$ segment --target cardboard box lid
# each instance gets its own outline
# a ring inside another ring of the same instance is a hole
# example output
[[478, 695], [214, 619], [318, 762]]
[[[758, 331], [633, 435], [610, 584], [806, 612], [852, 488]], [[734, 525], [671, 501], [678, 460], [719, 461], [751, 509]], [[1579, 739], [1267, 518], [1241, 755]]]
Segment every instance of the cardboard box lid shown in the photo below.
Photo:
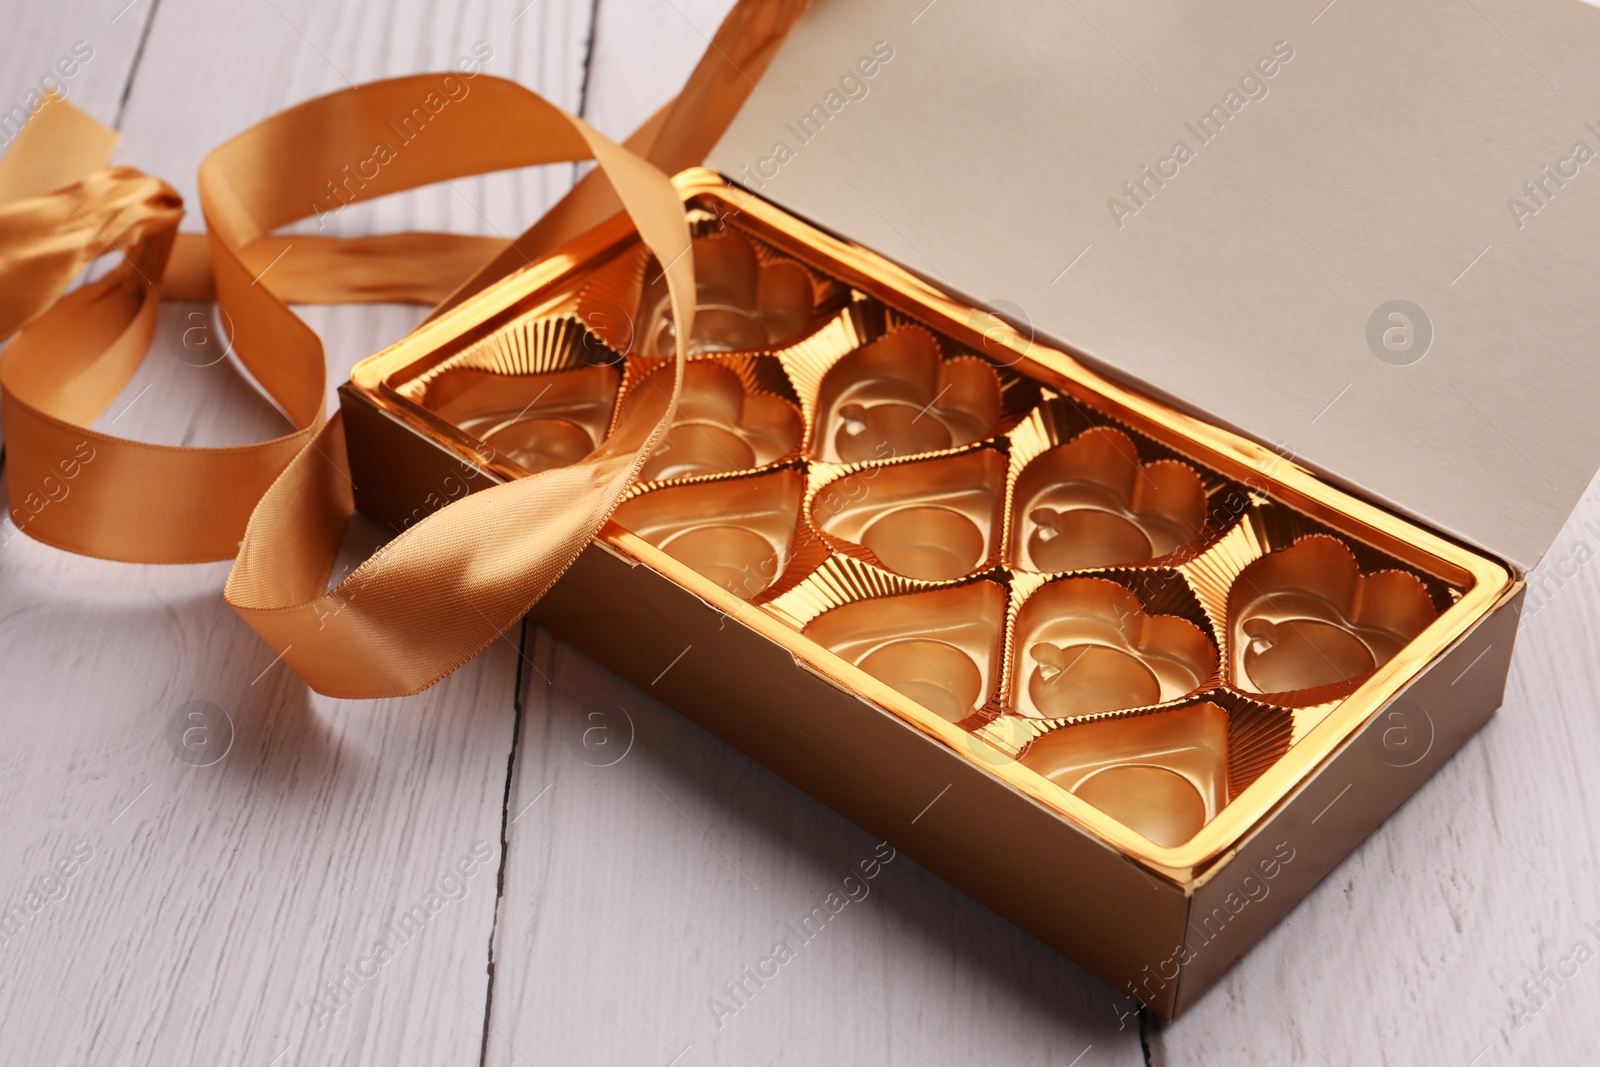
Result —
[[815, 0], [707, 163], [798, 215], [888, 256], [972, 301], [993, 307], [1108, 369], [1279, 449], [1382, 502], [1528, 569], [1540, 559], [1600, 464], [1600, 357], [1600, 11], [1573, 0], [1409, 0], [1405, 4], [1176, 0], [1134, 6], [1099, 0], [1057, 5], [1015, 0]]

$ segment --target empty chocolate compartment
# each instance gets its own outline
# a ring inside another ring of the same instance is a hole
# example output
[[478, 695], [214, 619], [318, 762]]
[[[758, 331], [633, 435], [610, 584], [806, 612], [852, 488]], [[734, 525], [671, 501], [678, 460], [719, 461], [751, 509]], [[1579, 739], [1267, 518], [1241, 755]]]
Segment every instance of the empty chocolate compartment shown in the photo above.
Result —
[[982, 579], [965, 585], [854, 602], [827, 611], [804, 627], [803, 634], [950, 722], [959, 722], [981, 711], [994, 696], [1001, 671], [1006, 592], [997, 582]]
[[946, 457], [843, 472], [814, 469], [815, 476], [824, 479], [810, 502], [810, 517], [830, 546], [836, 551], [911, 578], [926, 581], [954, 581], [997, 563], [1000, 513], [1004, 490], [1005, 457], [995, 449], [985, 447]]
[[[695, 267], [697, 310], [688, 347], [690, 354], [770, 350], [796, 339], [811, 324], [816, 296], [810, 274], [795, 261], [775, 258], [763, 264], [750, 240], [734, 231], [721, 231], [694, 238], [691, 246]], [[635, 337], [639, 352], [662, 358], [673, 357], [676, 334], [663, 271], [650, 259], [638, 304], [638, 327]]]
[[993, 367], [977, 356], [958, 356], [945, 361], [933, 336], [922, 328], [902, 327], [845, 355], [827, 371], [818, 389], [812, 451], [824, 461], [846, 463], [881, 461], [968, 445], [991, 435], [1001, 418], [1001, 382]]
[[[1049, 719], [1083, 717], [1163, 703], [1193, 694], [1213, 682], [1218, 662], [1218, 650], [1201, 626], [1181, 616], [1148, 613], [1140, 598], [1122, 584], [1105, 578], [1085, 577], [1053, 580], [1024, 595], [1013, 624], [1010, 699], [1017, 712], [1031, 718]], [[1170, 582], [1182, 584], [1180, 576], [1167, 571]]]
[[421, 405], [532, 473], [570, 465], [594, 450], [604, 437], [611, 418], [621, 378], [622, 358], [570, 317], [523, 321], [489, 336], [441, 365], [412, 387]]
[[[699, 477], [763, 468], [799, 454], [804, 427], [798, 406], [773, 393], [749, 391], [736, 371], [715, 361], [697, 361], [686, 364], [682, 391], [672, 426], [662, 447], [647, 460], [640, 473], [641, 482]], [[672, 366], [664, 365], [646, 374], [626, 395], [620, 416], [624, 419], [648, 407], [655, 418], [666, 408], [673, 382]]]
[[1311, 704], [1347, 695], [1437, 618], [1438, 609], [1420, 577], [1394, 568], [1363, 574], [1354, 554], [1340, 539], [1324, 534], [1312, 534], [1245, 565], [1233, 580], [1227, 598], [1230, 682], [1238, 689], [1290, 705]]
[[1031, 743], [1019, 759], [1024, 764], [1158, 845], [1173, 847], [1188, 841], [1228, 803], [1228, 713], [1213, 702], [1202, 701], [1189, 706], [1155, 713], [1099, 720], [1060, 728]]
[[1219, 692], [1172, 709], [1123, 715], [1055, 728], [1024, 746], [1018, 761], [1160, 846], [1172, 847], [1188, 841], [1288, 750], [1292, 729], [1292, 713]]
[[612, 520], [745, 601], [782, 589], [803, 575], [806, 562], [823, 554], [820, 544], [809, 551], [798, 543], [799, 515], [805, 488], [804, 474], [794, 469], [782, 469], [753, 476], [664, 487], [646, 492], [622, 504]]
[[1200, 475], [1189, 465], [1169, 458], [1143, 464], [1132, 439], [1116, 427], [1096, 426], [1033, 458], [1023, 469], [1012, 490], [1010, 551], [1016, 566], [1037, 572], [1058, 572], [1145, 562], [1165, 557], [1199, 540], [1207, 524], [1207, 493]]

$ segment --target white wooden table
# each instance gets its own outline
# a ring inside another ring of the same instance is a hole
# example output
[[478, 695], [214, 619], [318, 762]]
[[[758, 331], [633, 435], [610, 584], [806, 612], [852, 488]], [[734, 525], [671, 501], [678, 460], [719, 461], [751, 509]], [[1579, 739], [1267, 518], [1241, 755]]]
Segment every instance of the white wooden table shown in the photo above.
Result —
[[[512, 634], [430, 692], [408, 700], [345, 703], [312, 695], [219, 599], [227, 566], [137, 567], [77, 558], [41, 545], [0, 529], [0, 906], [0, 1061], [6, 1065], [613, 1064], [1439, 1064], [1450, 1067], [1591, 1062], [1600, 1033], [1600, 850], [1597, 846], [1600, 567], [1579, 567], [1524, 624], [1503, 713], [1176, 1025], [1141, 1020], [1124, 998], [902, 857], [871, 892], [733, 1015], [716, 1019], [707, 1003], [769, 949], [781, 922], [809, 910], [875, 842], [865, 833], [544, 633]], [[72, 100], [124, 132], [118, 160], [164, 176], [194, 202], [196, 168], [206, 150], [270, 112], [354, 81], [447, 67], [485, 41], [489, 72], [518, 79], [620, 137], [681, 84], [729, 0], [489, 0], [315, 3], [310, 0], [5, 0], [0, 19], [0, 106], [8, 108], [79, 40], [94, 54], [67, 86]], [[164, 443], [233, 443], [281, 433], [281, 419], [227, 362], [201, 369], [174, 358], [171, 342], [198, 306], [170, 305], [153, 355], [100, 425]], [[450, 184], [340, 213], [341, 233], [428, 227], [513, 235], [552, 203], [573, 177], [562, 167]], [[417, 321], [416, 308], [306, 309], [330, 349], [330, 382]], [[197, 707], [217, 740], [223, 724], [210, 704], [225, 711], [235, 736], [218, 762], [177, 758], [173, 743]], [[1551, 556], [1600, 547], [1600, 491], [1591, 491]], [[582, 745], [597, 712], [624, 755], [613, 763]]]

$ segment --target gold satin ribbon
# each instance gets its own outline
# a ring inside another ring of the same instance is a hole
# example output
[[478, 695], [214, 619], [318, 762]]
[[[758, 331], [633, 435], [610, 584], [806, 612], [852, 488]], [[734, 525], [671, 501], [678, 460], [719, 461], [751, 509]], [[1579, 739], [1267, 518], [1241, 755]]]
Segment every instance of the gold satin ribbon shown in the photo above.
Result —
[[[620, 146], [517, 84], [485, 75], [421, 74], [354, 87], [293, 107], [243, 132], [206, 156], [198, 178], [207, 236], [177, 235], [182, 200], [167, 184], [130, 168], [106, 166], [116, 135], [64, 102], [51, 101], [30, 122], [0, 165], [0, 340], [16, 331], [0, 362], [11, 515], [21, 531], [59, 548], [121, 561], [182, 563], [237, 557], [223, 595], [311, 687], [334, 697], [379, 697], [418, 692], [465, 662], [525, 613], [589, 543], [671, 425], [694, 307], [692, 258], [682, 205], [658, 163], [675, 170], [699, 161], [739, 106], [804, 5], [803, 0], [744, 0], [733, 9], [682, 94]], [[404, 531], [329, 592], [323, 589], [353, 503], [341, 420], [325, 420], [325, 365], [320, 340], [287, 306], [291, 302], [397, 301], [451, 305], [622, 208], [666, 271], [679, 342], [672, 402], [658, 419], [631, 419], [586, 460], [466, 497]], [[270, 441], [228, 448], [174, 448], [117, 438], [88, 428], [126, 385], [150, 343], [160, 293], [179, 299], [216, 299], [232, 329], [231, 349], [292, 423], [291, 431]], [[338, 205], [404, 190], [487, 171], [593, 158], [600, 166], [516, 242], [421, 232], [340, 240], [272, 232]], [[421, 106], [434, 116], [425, 133], [370, 168], [371, 146], [395, 140], [388, 122]], [[60, 296], [90, 262], [113, 251], [124, 259], [104, 277]]]

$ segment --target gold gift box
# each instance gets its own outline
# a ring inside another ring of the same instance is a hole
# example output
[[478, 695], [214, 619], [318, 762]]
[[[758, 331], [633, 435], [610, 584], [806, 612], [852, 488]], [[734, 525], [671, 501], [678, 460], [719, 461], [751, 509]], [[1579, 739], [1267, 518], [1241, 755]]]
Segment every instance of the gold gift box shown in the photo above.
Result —
[[[535, 609], [540, 623], [1163, 1015], [1177, 1015], [1472, 734], [1499, 704], [1522, 585], [1505, 565], [1336, 488], [1271, 450], [1105, 378], [1068, 355], [946, 295], [875, 253], [823, 233], [703, 169], [675, 177], [694, 233], [698, 305], [683, 398], [668, 440], [597, 540]], [[665, 404], [673, 341], [659, 269], [621, 216], [454, 308], [358, 366], [341, 394], [359, 508], [397, 531], [463, 493], [579, 459], [635, 406]], [[1451, 686], [1470, 666], [1477, 685]]]

